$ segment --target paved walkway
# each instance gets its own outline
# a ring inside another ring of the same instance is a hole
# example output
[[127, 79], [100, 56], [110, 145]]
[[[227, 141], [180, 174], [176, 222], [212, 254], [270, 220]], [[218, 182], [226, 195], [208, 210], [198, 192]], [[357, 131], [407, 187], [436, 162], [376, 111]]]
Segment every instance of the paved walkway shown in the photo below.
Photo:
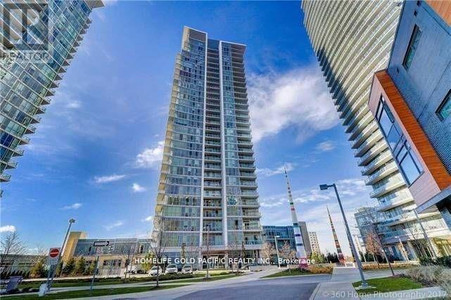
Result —
[[335, 267], [330, 281], [326, 282], [319, 283], [317, 287], [310, 298], [310, 300], [337, 299], [359, 299], [358, 295], [351, 283], [360, 280], [359, 270], [355, 268], [343, 267]]

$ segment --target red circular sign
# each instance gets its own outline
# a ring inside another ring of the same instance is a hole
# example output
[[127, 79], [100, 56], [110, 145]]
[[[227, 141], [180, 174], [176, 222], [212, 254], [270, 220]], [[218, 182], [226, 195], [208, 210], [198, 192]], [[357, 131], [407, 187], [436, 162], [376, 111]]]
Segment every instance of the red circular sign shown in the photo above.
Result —
[[50, 248], [49, 256], [52, 258], [54, 258], [58, 256], [60, 251], [58, 248], [52, 248], [51, 250]]

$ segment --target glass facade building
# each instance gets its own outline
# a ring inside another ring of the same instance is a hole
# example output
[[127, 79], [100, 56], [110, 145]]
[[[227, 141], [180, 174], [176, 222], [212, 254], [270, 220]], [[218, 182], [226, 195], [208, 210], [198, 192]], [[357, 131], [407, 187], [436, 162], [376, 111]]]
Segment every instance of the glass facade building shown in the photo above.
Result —
[[3, 172], [7, 169], [15, 168], [17, 164], [12, 157], [23, 155], [24, 150], [19, 147], [30, 142], [30, 138], [26, 135], [35, 133], [36, 128], [34, 124], [39, 123], [46, 108], [55, 92], [78, 48], [83, 37], [90, 25], [89, 15], [94, 8], [104, 6], [101, 0], [50, 0], [46, 1], [34, 0], [24, 1], [1, 1], [0, 6], [0, 21], [2, 25], [0, 32], [1, 45], [0, 76], [0, 112], [0, 182], [9, 181], [10, 175]]
[[[378, 223], [378, 232], [383, 233], [383, 243], [394, 256], [398, 254], [398, 236], [406, 232], [411, 234], [403, 236], [408, 247], [414, 248], [418, 256], [423, 256], [428, 251], [423, 251], [425, 243], [420, 226], [412, 211], [417, 206], [408, 188], [408, 184], [400, 170], [381, 129], [369, 108], [368, 102], [374, 73], [387, 67], [403, 5], [402, 1], [387, 0], [377, 1], [321, 1], [305, 0], [301, 2], [304, 15], [304, 24], [340, 117], [358, 162], [362, 169], [362, 175], [367, 176], [365, 183], [373, 188], [370, 196], [379, 202], [377, 210], [384, 215]], [[419, 214], [420, 219], [428, 232], [436, 231], [446, 225], [438, 213], [433, 214]]]
[[[296, 246], [294, 234], [293, 226], [263, 226], [263, 243], [270, 243], [275, 249], [275, 241], [277, 240], [278, 249], [282, 249], [286, 242], [290, 245], [291, 249], [296, 250]], [[275, 238], [277, 235], [277, 239]]]
[[228, 250], [242, 249], [247, 256], [258, 256], [262, 241], [259, 208], [252, 141], [251, 134], [243, 57], [245, 52], [245, 46], [241, 44], [209, 39], [207, 33], [184, 27], [181, 52], [177, 54], [164, 150], [154, 221], [153, 239], [163, 244], [169, 256], [177, 257], [182, 250], [195, 256], [205, 252], [208, 244], [209, 252], [219, 257], [227, 255]]

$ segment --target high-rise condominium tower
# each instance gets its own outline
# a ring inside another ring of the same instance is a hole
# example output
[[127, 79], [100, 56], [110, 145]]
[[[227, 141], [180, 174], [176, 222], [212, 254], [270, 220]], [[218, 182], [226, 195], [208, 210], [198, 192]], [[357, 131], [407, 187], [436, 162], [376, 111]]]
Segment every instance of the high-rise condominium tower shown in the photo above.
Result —
[[208, 247], [209, 255], [221, 258], [233, 255], [233, 251], [239, 251], [242, 256], [253, 257], [258, 256], [261, 245], [261, 229], [252, 140], [251, 136], [243, 57], [246, 45], [210, 39], [207, 33], [184, 27], [181, 52], [177, 55], [169, 114], [154, 222], [153, 239], [163, 248], [169, 257], [205, 255]]
[[321, 252], [319, 242], [317, 237], [317, 233], [315, 232], [308, 232], [308, 234], [312, 250], [312, 254], [314, 252], [318, 254], [322, 253]]
[[[383, 217], [379, 221], [379, 232], [384, 232], [383, 243], [394, 256], [402, 257], [397, 245], [398, 230], [411, 231], [408, 246], [416, 256], [424, 256], [427, 251], [424, 247], [425, 243], [421, 228], [411, 212], [416, 206], [389, 148], [378, 125], [369, 109], [368, 102], [372, 79], [375, 72], [387, 67], [402, 7], [402, 1], [387, 0], [375, 1], [321, 1], [305, 0], [301, 3], [304, 14], [304, 24], [333, 98], [335, 104], [352, 146], [358, 159], [358, 165], [363, 168], [362, 175], [368, 176], [365, 183], [374, 187], [370, 195], [379, 201], [378, 211], [383, 212]], [[440, 214], [421, 214], [420, 218], [427, 229], [442, 225]]]
[[1, 44], [0, 53], [0, 101], [0, 182], [10, 181], [10, 174], [4, 174], [5, 169], [15, 168], [17, 164], [11, 157], [24, 155], [20, 146], [29, 143], [30, 138], [25, 135], [34, 133], [36, 129], [32, 124], [40, 123], [41, 117], [37, 115], [45, 113], [46, 105], [50, 103], [49, 97], [53, 96], [76, 51], [91, 22], [88, 17], [93, 8], [104, 6], [101, 0], [75, 0], [69, 1], [47, 0], [6, 0], [0, 2], [0, 21], [2, 28], [0, 35]]

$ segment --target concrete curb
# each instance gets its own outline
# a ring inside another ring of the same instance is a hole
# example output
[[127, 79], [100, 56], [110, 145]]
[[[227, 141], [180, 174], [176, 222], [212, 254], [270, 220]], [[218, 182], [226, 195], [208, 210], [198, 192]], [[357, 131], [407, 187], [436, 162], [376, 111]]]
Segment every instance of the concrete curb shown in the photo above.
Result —
[[314, 299], [316, 296], [319, 290], [321, 283], [318, 283], [318, 284], [315, 288], [310, 297], [309, 300], [314, 300]]

